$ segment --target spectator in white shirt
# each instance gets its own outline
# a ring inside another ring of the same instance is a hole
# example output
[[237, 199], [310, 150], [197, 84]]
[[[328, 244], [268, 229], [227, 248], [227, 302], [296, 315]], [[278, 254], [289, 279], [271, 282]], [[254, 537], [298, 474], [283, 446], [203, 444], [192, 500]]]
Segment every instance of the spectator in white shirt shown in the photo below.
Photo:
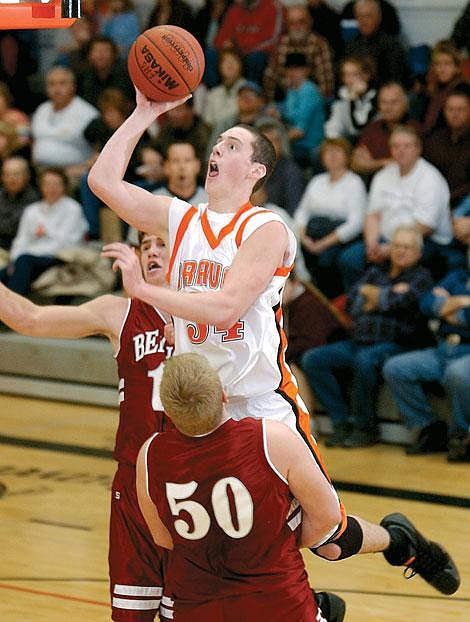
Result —
[[90, 121], [99, 116], [99, 111], [93, 106], [81, 98], [75, 95], [76, 87], [74, 74], [68, 69], [63, 67], [54, 67], [47, 73], [46, 84], [47, 95], [49, 99], [37, 107], [32, 116], [31, 134], [33, 139], [32, 152], [32, 160], [35, 165], [41, 167], [59, 167], [65, 169], [70, 179], [75, 180], [84, 172], [88, 159], [91, 154], [91, 146], [82, 134]]
[[350, 143], [345, 138], [331, 138], [324, 141], [320, 150], [320, 157], [326, 172], [313, 177], [307, 186], [294, 216], [299, 231], [306, 265], [317, 286], [329, 297], [334, 297], [344, 291], [338, 274], [338, 262], [342, 254], [357, 238], [361, 233], [365, 214], [367, 195], [365, 186], [361, 178], [349, 169], [352, 151]]
[[435, 278], [440, 278], [447, 269], [453, 267], [452, 250], [449, 246], [452, 240], [452, 230], [449, 206], [450, 194], [448, 184], [438, 169], [421, 157], [422, 146], [420, 137], [414, 127], [398, 125], [392, 130], [390, 138], [390, 149], [393, 162], [386, 166], [374, 176], [370, 189], [368, 211], [366, 218], [364, 232], [364, 242], [357, 242], [342, 255], [340, 262], [341, 271], [347, 288], [353, 285], [356, 280], [361, 277], [365, 269], [366, 261], [377, 264], [387, 261], [390, 253], [390, 241], [392, 233], [400, 225], [415, 225], [424, 237], [423, 263], [433, 272]]
[[43, 272], [50, 267], [60, 262], [56, 255], [58, 251], [77, 244], [82, 241], [88, 227], [79, 203], [66, 195], [67, 179], [64, 172], [59, 169], [44, 169], [39, 178], [39, 187], [42, 199], [26, 207], [21, 217], [17, 234], [13, 241], [10, 256], [11, 263], [0, 272], [0, 280], [17, 293], [27, 295], [30, 291], [32, 282]]

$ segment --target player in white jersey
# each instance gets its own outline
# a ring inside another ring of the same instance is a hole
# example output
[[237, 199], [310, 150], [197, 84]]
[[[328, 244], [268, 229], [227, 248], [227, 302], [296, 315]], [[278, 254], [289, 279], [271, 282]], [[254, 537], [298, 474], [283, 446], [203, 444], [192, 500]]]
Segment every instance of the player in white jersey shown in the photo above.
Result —
[[[227, 346], [227, 337], [238, 323], [247, 322], [252, 307], [268, 303], [270, 291], [273, 297], [271, 311], [275, 316], [281, 293], [275, 291], [275, 284], [280, 270], [287, 273], [295, 255], [295, 247], [287, 226], [273, 215], [255, 226], [255, 215], [244, 226], [253, 228], [232, 237], [230, 243], [220, 244], [235, 228], [244, 211], [251, 209], [249, 199], [274, 168], [276, 154], [269, 140], [251, 127], [238, 125], [219, 135], [210, 155], [205, 187], [209, 198], [209, 205], [192, 210], [187, 206], [185, 213], [177, 217], [175, 209], [179, 204], [167, 197], [153, 195], [122, 180], [130, 157], [142, 134], [157, 117], [183, 101], [162, 103], [151, 102], [137, 91], [137, 108], [109, 140], [91, 169], [88, 181], [95, 194], [121, 217], [136, 228], [161, 235], [169, 241], [172, 263], [170, 273], [175, 280], [174, 270], [188, 261], [197, 272], [195, 284], [204, 283], [204, 268], [215, 279], [220, 262], [219, 287], [215, 289], [201, 287], [200, 291], [149, 286], [143, 281], [135, 252], [120, 243], [107, 245], [104, 255], [115, 259], [115, 267], [121, 269], [125, 286], [129, 294], [185, 320], [188, 330], [193, 323], [193, 340], [199, 337], [203, 346], [206, 341], [197, 331], [199, 325], [205, 326]], [[439, 546], [428, 542], [401, 513], [383, 518], [383, 527], [346, 515], [328, 541], [314, 551], [329, 560], [342, 559], [359, 552], [382, 552], [391, 565], [406, 565], [442, 592], [451, 593], [457, 589], [460, 582], [457, 570], [447, 553]], [[296, 393], [295, 381], [287, 369], [281, 371], [279, 383], [270, 390], [272, 399], [290, 407], [295, 416], [295, 428], [311, 448], [323, 473], [328, 477], [309, 429], [308, 415]], [[278, 325], [280, 331], [276, 337], [273, 330], [266, 330], [261, 339], [261, 349], [250, 360], [253, 369], [245, 369], [241, 375], [252, 373], [255, 382], [265, 382], [259, 378], [264, 367], [253, 367], [268, 357], [275, 342], [282, 358], [286, 343], [279, 308]], [[207, 351], [200, 349], [225, 381], [231, 376], [223, 366], [238, 366], [235, 352], [225, 347], [214, 354], [210, 351], [211, 341]], [[261, 392], [246, 396], [250, 403], [243, 405], [249, 416], [266, 415], [267, 401], [263, 386]], [[186, 231], [194, 217], [199, 229], [189, 236]], [[196, 256], [183, 256], [182, 251], [193, 244]], [[207, 241], [206, 256], [202, 256], [202, 233]], [[248, 348], [254, 344], [251, 337], [244, 347]], [[249, 330], [252, 338], [257, 329], [253, 326]], [[277, 418], [284, 419], [281, 408]], [[254, 382], [250, 388], [257, 391]], [[238, 341], [243, 342], [241, 332]]]
[[[238, 126], [221, 134], [213, 150], [206, 182], [206, 190], [210, 196], [210, 206], [203, 205], [191, 210], [189, 205], [161, 196], [153, 196], [129, 184], [121, 185], [107, 182], [124, 166], [136, 135], [155, 113], [153, 104], [139, 97], [141, 115], [132, 115], [108, 143], [89, 177], [91, 188], [122, 217], [130, 223], [148, 221], [149, 225], [161, 235], [166, 235], [172, 252], [171, 283], [183, 292], [186, 298], [174, 307], [171, 298], [159, 300], [163, 309], [169, 303], [173, 317], [186, 318], [176, 326], [176, 352], [187, 351], [188, 347], [206, 355], [217, 369], [229, 395], [232, 412], [241, 399], [240, 410], [258, 416], [263, 413], [282, 418], [293, 427], [298, 427], [292, 412], [292, 401], [302, 410], [304, 435], [309, 436], [308, 415], [298, 395], [294, 379], [284, 362], [281, 302], [282, 287], [294, 260], [296, 245], [294, 235], [277, 215], [263, 208], [253, 208], [249, 202], [254, 185], [261, 184], [274, 167], [276, 156], [273, 146], [263, 135], [256, 138], [256, 155], [251, 127]], [[134, 136], [124, 150], [119, 139], [125, 124]], [[132, 260], [132, 252], [124, 246], [111, 245], [107, 252], [112, 253], [117, 250]], [[286, 389], [287, 398], [273, 392], [279, 388]], [[125, 285], [130, 293], [131, 287], [124, 270]], [[142, 291], [137, 296], [145, 301], [147, 295]], [[164, 110], [169, 104], [156, 104]], [[140, 209], [145, 205], [156, 209]], [[198, 300], [193, 299], [197, 290]]]
[[[295, 421], [291, 404], [274, 391], [282, 386], [286, 391], [287, 380], [293, 381], [284, 359], [284, 336], [282, 328], [281, 293], [295, 256], [296, 243], [294, 235], [288, 230], [288, 251], [283, 265], [278, 267], [267, 286], [239, 320], [227, 329], [194, 322], [175, 317], [175, 344], [177, 352], [202, 351], [215, 363], [230, 400], [230, 414], [237, 418], [246, 416], [246, 408], [255, 417], [281, 418], [295, 428]], [[174, 198], [169, 210], [169, 234], [172, 251], [169, 272], [171, 287], [179, 291], [196, 292], [219, 291], [238, 250], [254, 231], [268, 222], [283, 222], [280, 217], [265, 209], [247, 204], [240, 209], [235, 216], [215, 213], [208, 209], [207, 205], [191, 206]], [[289, 393], [294, 400], [298, 392], [293, 385]]]

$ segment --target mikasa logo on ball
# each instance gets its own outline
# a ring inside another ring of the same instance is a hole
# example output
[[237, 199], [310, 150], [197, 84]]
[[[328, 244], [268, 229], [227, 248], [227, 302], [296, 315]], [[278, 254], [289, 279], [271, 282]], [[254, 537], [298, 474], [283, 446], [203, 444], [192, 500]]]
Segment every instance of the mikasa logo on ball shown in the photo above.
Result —
[[172, 78], [168, 73], [155, 59], [152, 53], [146, 45], [144, 45], [141, 51], [143, 56], [147, 64], [149, 65], [141, 67], [142, 72], [149, 76], [152, 71], [154, 76], [159, 77], [159, 82], [164, 82], [165, 86], [170, 90], [174, 89], [174, 88], [179, 86], [179, 82]]

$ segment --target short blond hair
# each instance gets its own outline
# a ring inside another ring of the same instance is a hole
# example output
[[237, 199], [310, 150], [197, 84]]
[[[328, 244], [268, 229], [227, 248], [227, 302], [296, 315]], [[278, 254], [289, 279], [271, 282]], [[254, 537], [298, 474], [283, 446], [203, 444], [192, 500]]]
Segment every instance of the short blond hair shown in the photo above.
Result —
[[160, 396], [165, 411], [179, 431], [188, 436], [195, 436], [209, 433], [218, 426], [222, 419], [223, 407], [223, 389], [218, 375], [204, 356], [194, 353], [187, 353], [171, 357], [165, 364], [160, 389]]

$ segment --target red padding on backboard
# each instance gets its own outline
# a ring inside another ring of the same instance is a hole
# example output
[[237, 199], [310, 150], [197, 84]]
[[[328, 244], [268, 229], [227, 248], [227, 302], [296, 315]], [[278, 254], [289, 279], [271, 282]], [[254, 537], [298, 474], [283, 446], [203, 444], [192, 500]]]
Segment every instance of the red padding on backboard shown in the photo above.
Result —
[[32, 18], [55, 18], [55, 4], [32, 4]]

